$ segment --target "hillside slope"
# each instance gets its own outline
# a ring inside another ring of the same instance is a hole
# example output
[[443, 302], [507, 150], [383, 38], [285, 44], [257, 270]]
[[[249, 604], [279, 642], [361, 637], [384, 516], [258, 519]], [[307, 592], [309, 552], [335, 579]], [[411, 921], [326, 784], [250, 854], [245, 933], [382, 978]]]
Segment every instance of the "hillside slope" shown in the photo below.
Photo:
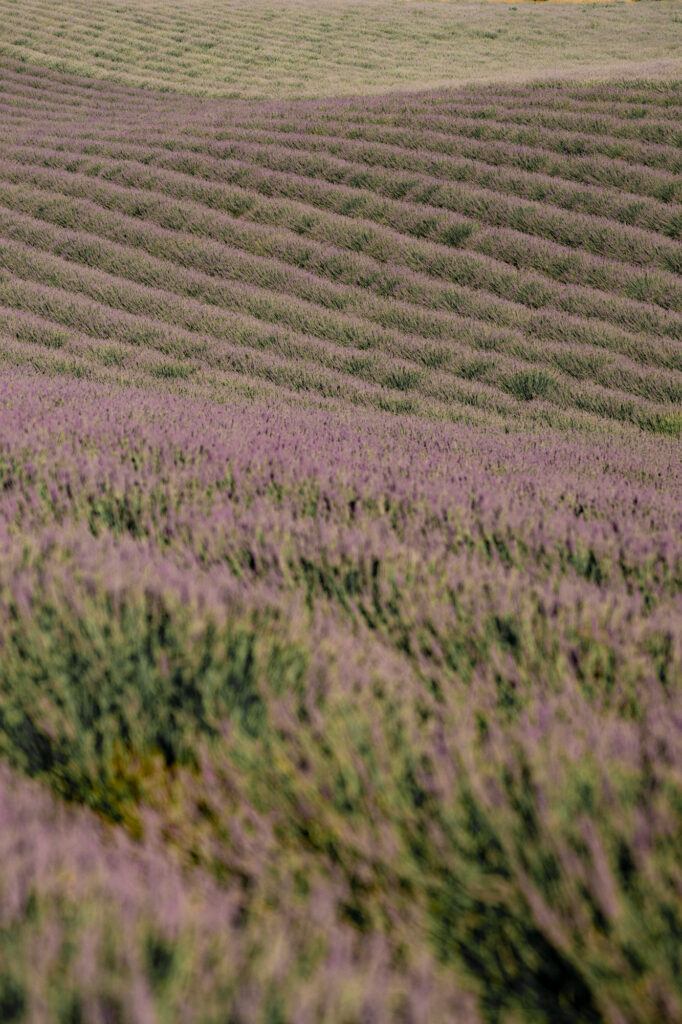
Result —
[[604, 77], [616, 72], [681, 74], [682, 18], [678, 0], [573, 4], [553, 3], [492, 3], [488, 0], [333, 0], [256, 0], [99, 0], [95, 5], [88, 0], [0, 0], [0, 55], [59, 70], [135, 85], [202, 95], [266, 98], [340, 96], [486, 80], [581, 71]]
[[682, 1021], [680, 830], [682, 693], [682, 318], [679, 82], [545, 83], [306, 103], [208, 101], [86, 80], [4, 59], [0, 119], [0, 703], [0, 1018], [4, 1021], [290, 1024], [653, 1024]]
[[[6, 67], [0, 166], [3, 331], [18, 341], [4, 350], [4, 360], [65, 361], [91, 376], [138, 380], [178, 377], [218, 392], [225, 375], [279, 383], [287, 388], [437, 419], [458, 419], [472, 410], [549, 424], [601, 429], [610, 421], [679, 436], [682, 392], [682, 324], [679, 87], [666, 84], [506, 87], [369, 101], [255, 106], [165, 98], [48, 75], [14, 65]], [[50, 340], [59, 325], [61, 344]]]

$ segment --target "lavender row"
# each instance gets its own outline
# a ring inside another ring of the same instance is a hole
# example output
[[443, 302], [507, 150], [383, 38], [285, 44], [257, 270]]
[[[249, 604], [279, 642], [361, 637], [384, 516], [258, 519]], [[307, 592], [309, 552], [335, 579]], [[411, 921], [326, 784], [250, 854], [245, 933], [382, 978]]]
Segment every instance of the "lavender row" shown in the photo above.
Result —
[[[116, 215], [119, 233], [125, 224], [148, 223], [181, 235], [211, 240], [315, 272], [319, 276], [373, 290], [385, 296], [414, 281], [419, 295], [425, 291], [442, 295], [447, 281], [536, 308], [549, 305], [567, 312], [605, 319], [629, 328], [678, 337], [681, 331], [679, 315], [648, 302], [608, 296], [600, 289], [564, 285], [532, 270], [518, 271], [494, 258], [424, 242], [408, 242], [386, 229], [363, 226], [361, 222], [300, 211], [291, 203], [292, 226], [279, 231], [272, 223], [258, 223], [257, 218], [244, 218], [244, 205], [251, 206], [249, 197], [235, 197], [232, 212], [212, 212], [190, 200], [172, 203], [160, 196], [91, 179], [86, 175], [22, 169], [5, 164], [1, 200], [27, 212], [36, 212], [69, 227], [89, 212], [104, 209]], [[592, 262], [600, 285], [620, 283], [620, 292], [632, 292], [642, 300], [652, 297], [665, 304], [676, 303], [677, 279], [672, 275], [637, 274], [603, 260]], [[509, 240], [507, 258], [524, 259], [524, 248]], [[564, 265], [554, 250], [546, 250], [550, 264]], [[407, 259], [407, 265], [386, 261], [391, 253], [399, 260]], [[56, 188], [60, 191], [41, 202], [40, 196]], [[570, 278], [572, 270], [570, 259], [566, 267]]]
[[[26, 246], [0, 245], [4, 267], [21, 278], [8, 278], [0, 293], [4, 303], [50, 317], [67, 327], [166, 351], [188, 359], [191, 355], [208, 367], [220, 367], [226, 354], [224, 342], [275, 352], [385, 385], [423, 394], [440, 401], [473, 400], [472, 389], [456, 385], [450, 374], [493, 385], [513, 395], [525, 385], [547, 400], [645, 424], [658, 422], [667, 415], [663, 407], [631, 401], [630, 394], [678, 404], [682, 395], [681, 377], [669, 373], [643, 376], [636, 368], [612, 363], [598, 366], [586, 351], [545, 350], [540, 359], [560, 372], [551, 376], [531, 373], [528, 361], [519, 361], [519, 355], [531, 356], [531, 366], [539, 358], [513, 345], [509, 356], [472, 358], [470, 346], [439, 351], [421, 349], [416, 339], [373, 339], [373, 343], [357, 345], [361, 338], [340, 334], [331, 343], [295, 330], [283, 330], [278, 322], [282, 317], [277, 305], [250, 302], [247, 295], [236, 293], [232, 298], [231, 307], [256, 313], [256, 319], [204, 306], [192, 299], [179, 302], [172, 293], [119, 282], [117, 277], [73, 266], [60, 259], [38, 259]], [[290, 313], [294, 324], [301, 326], [296, 305]], [[47, 284], [48, 288], [34, 288], [19, 279]], [[584, 379], [578, 389], [571, 384], [570, 377]], [[260, 318], [272, 320], [268, 334]], [[95, 304], [78, 298], [82, 294], [95, 300]], [[477, 404], [486, 400], [479, 390]], [[407, 360], [419, 368], [411, 368], [401, 360]], [[484, 352], [491, 346], [481, 342]]]
[[[401, 180], [401, 176], [360, 174], [358, 166], [335, 161], [329, 168], [319, 159], [311, 161], [272, 147], [232, 146], [219, 161], [200, 161], [186, 153], [177, 158], [168, 157], [163, 150], [131, 149], [119, 145], [114, 148], [115, 159], [98, 159], [98, 173], [112, 180], [144, 187], [151, 176], [143, 170], [152, 162], [155, 168], [153, 179], [157, 189], [175, 195], [180, 181], [163, 175], [160, 169], [183, 173], [188, 165], [193, 166], [191, 195], [212, 206], [220, 201], [214, 183], [237, 186], [268, 196], [281, 196], [322, 208], [397, 227], [401, 232], [463, 246], [476, 223], [513, 230], [630, 264], [657, 266], [665, 270], [677, 270], [678, 248], [671, 239], [637, 229], [616, 226], [607, 218], [561, 213], [551, 206], [508, 199], [495, 190], [474, 189], [464, 185], [446, 187], [437, 180]], [[6, 149], [3, 155], [22, 164], [36, 164], [92, 173], [92, 160], [84, 158], [80, 168], [75, 157], [85, 144], [69, 141], [69, 153], [53, 149], [55, 141], [43, 137], [38, 152], [34, 146]], [[447, 218], [444, 209], [468, 219], [463, 221]], [[674, 216], [666, 223], [666, 230], [677, 232]], [[387, 198], [382, 201], [374, 197], [375, 192]], [[105, 156], [107, 147], [98, 147]]]
[[[61, 255], [68, 260], [103, 268], [114, 274], [192, 296], [211, 305], [238, 304], [262, 317], [280, 319], [292, 326], [310, 324], [308, 329], [318, 336], [369, 347], [382, 343], [374, 323], [425, 339], [450, 340], [488, 349], [503, 349], [506, 343], [519, 354], [536, 340], [549, 346], [587, 343], [626, 355], [640, 363], [680, 369], [678, 348], [669, 340], [633, 336], [609, 326], [541, 311], [533, 312], [511, 304], [487, 304], [477, 293], [463, 289], [446, 291], [438, 305], [450, 312], [430, 313], [400, 301], [375, 298], [365, 291], [324, 282], [307, 273], [233, 251], [227, 252], [192, 241], [178, 247], [178, 235], [138, 228], [126, 232], [130, 245], [107, 243], [101, 236], [121, 237], [123, 221], [112, 222], [110, 230], [105, 216], [85, 221], [97, 234], [69, 231], [23, 215], [13, 215], [6, 211], [1, 218], [4, 235]], [[236, 292], [224, 279], [241, 281], [255, 301], [244, 307], [245, 292]], [[302, 300], [291, 306], [280, 294], [284, 293]], [[426, 362], [434, 350], [426, 343], [422, 349]], [[410, 288], [406, 296], [414, 301], [422, 296]], [[403, 346], [405, 341], [392, 334], [394, 345]], [[186, 271], [187, 264], [201, 267], [200, 271]], [[182, 269], [173, 267], [173, 261], [182, 264]], [[371, 321], [364, 330], [363, 320]], [[85, 222], [81, 208], [80, 224]], [[219, 274], [224, 283], [215, 282]], [[354, 314], [350, 324], [346, 316]]]

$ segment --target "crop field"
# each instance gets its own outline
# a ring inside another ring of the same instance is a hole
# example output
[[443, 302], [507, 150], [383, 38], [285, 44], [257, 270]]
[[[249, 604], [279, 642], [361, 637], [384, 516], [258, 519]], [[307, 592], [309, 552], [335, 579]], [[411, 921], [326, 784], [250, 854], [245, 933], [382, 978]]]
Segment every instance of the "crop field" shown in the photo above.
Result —
[[[98, 67], [73, 66], [50, 27], [61, 8], [76, 48], [76, 4], [0, 3], [27, 19], [0, 32], [0, 1024], [682, 1024], [682, 75], [511, 81], [372, 96], [371, 66], [347, 81], [364, 95], [313, 99], [323, 71], [300, 77], [306, 100], [276, 99], [283, 54], [264, 85], [241, 69], [240, 88], [189, 61], [196, 89], [134, 57], [129, 0], [98, 5], [103, 23], [120, 13], [122, 74], [111, 74], [111, 41]], [[674, 26], [675, 3], [591, 7], [585, 17]], [[390, 60], [385, 84], [424, 85], [413, 54], [408, 77]], [[198, 27], [209, 8], [198, 0], [167, 15]], [[640, 60], [669, 56], [676, 36], [651, 33], [659, 52], [638, 48]], [[403, 4], [436, 24], [450, 5]], [[570, 19], [561, 6], [532, 7], [539, 18]], [[512, 18], [512, 7], [490, 4], [491, 18]], [[348, 32], [358, 34], [359, 6], [348, 9]]]
[[63, 71], [137, 85], [195, 94], [264, 98], [336, 96], [541, 74], [590, 70], [601, 76], [614, 70], [679, 68], [682, 45], [682, 6], [678, 0], [573, 4], [528, 2], [496, 3], [475, 0], [167, 0], [0, 0], [0, 55]]

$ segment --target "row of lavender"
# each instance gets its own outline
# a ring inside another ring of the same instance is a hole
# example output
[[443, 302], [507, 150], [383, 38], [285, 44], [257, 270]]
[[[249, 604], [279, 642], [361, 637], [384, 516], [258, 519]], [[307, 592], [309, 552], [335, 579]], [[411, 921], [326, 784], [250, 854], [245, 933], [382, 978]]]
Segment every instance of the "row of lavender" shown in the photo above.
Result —
[[[645, 1022], [682, 1019], [679, 925], [680, 728], [682, 531], [679, 443], [643, 434], [599, 439], [531, 429], [436, 424], [328, 404], [326, 408], [191, 399], [7, 369], [0, 386], [0, 644], [0, 748], [13, 770], [38, 778], [58, 796], [84, 804], [143, 843], [110, 838], [88, 817], [66, 817], [36, 791], [3, 780], [8, 852], [0, 872], [4, 948], [13, 950], [0, 994], [19, 1019], [108, 1020], [213, 1020], [221, 1003], [236, 1020], [498, 1020]], [[35, 803], [34, 839], [18, 836]], [[150, 893], [150, 870], [165, 881]]]
[[3, 69], [3, 137], [0, 149], [0, 297], [6, 361], [67, 365], [73, 372], [103, 378], [113, 364], [126, 373], [216, 382], [236, 375], [381, 408], [388, 406], [436, 419], [460, 418], [472, 409], [566, 426], [599, 426], [604, 419], [631, 423], [657, 433], [679, 435], [682, 386], [679, 169], [678, 89], [641, 85], [526, 89], [463, 91], [400, 99], [254, 106], [155, 96], [7, 64]]

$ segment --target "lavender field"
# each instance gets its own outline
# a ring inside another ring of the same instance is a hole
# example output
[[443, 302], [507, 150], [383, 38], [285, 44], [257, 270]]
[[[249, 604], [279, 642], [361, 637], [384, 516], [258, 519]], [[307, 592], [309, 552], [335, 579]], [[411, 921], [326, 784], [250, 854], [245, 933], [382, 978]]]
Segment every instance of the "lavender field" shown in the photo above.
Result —
[[0, 66], [0, 1023], [133, 1024], [677, 1024], [682, 1015], [682, 87], [680, 79], [518, 83], [346, 99], [287, 102], [201, 98], [76, 77], [2, 56]]

